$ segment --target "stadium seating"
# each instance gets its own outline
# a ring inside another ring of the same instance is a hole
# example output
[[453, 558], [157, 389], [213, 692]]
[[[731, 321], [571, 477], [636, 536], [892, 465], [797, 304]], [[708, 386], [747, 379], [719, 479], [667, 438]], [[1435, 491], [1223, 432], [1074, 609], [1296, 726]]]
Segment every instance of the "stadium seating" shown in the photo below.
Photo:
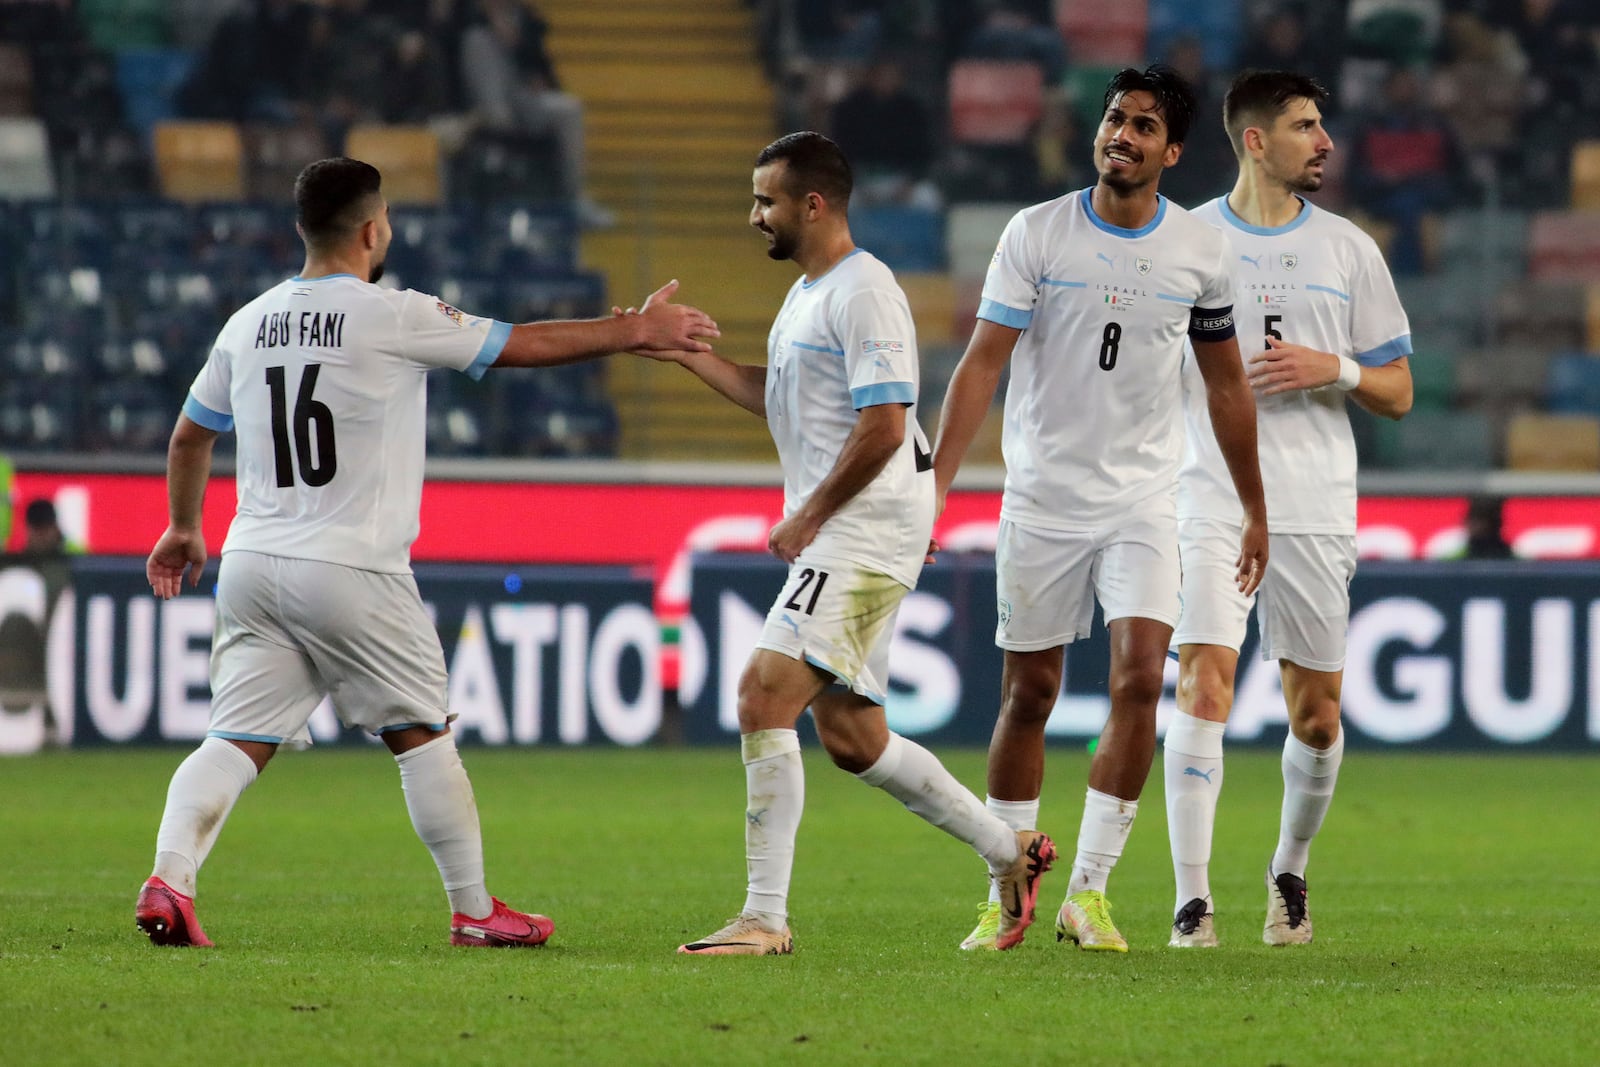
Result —
[[0, 118], [0, 199], [46, 199], [56, 196], [56, 186], [50, 158], [46, 130], [43, 122], [32, 118]]
[[939, 211], [896, 205], [875, 205], [852, 209], [850, 216], [851, 230], [856, 244], [872, 253], [897, 272], [930, 272], [942, 269], [944, 250], [944, 214]]
[[1073, 64], [1120, 65], [1140, 63], [1146, 54], [1146, 39], [1150, 13], [1146, 0], [1119, 0], [1111, 4], [1104, 0], [1060, 0], [1055, 4], [1057, 24], [1066, 43], [1069, 58]]
[[1021, 61], [966, 59], [952, 64], [949, 77], [950, 135], [958, 143], [981, 145], [1016, 145], [1027, 141], [1043, 113], [1043, 75], [1037, 64]]
[[391, 204], [438, 204], [442, 197], [442, 154], [437, 136], [428, 127], [420, 126], [363, 124], [351, 127], [347, 134], [345, 154], [370, 163], [383, 173], [383, 193]]
[[1400, 421], [1375, 420], [1372, 459], [1376, 466], [1391, 469], [1429, 470], [1481, 470], [1495, 466], [1494, 446], [1495, 438], [1490, 417], [1481, 411], [1436, 411], [1416, 410]]
[[1232, 68], [1245, 23], [1240, 0], [1207, 0], [1203, 3], [1196, 3], [1192, 0], [1148, 0], [1148, 34], [1146, 50], [1150, 56], [1164, 56], [1175, 39], [1191, 34], [1202, 43], [1207, 66], [1215, 70], [1226, 70]]
[[194, 53], [179, 49], [150, 47], [134, 48], [122, 47], [116, 53], [116, 76], [126, 124], [141, 136], [147, 136], [155, 123], [175, 117], [174, 97], [194, 64]]
[[0, 117], [25, 117], [34, 115], [33, 98], [33, 70], [31, 60], [26, 50], [19, 45], [0, 41]]
[[1584, 140], [1574, 146], [1571, 164], [1571, 207], [1585, 211], [1600, 211], [1600, 140]]
[[311, 162], [330, 156], [332, 152], [320, 128], [312, 123], [292, 124], [250, 123], [242, 131], [246, 162], [246, 195], [252, 200], [287, 203], [292, 201], [294, 180], [302, 169]]
[[1538, 413], [1521, 413], [1513, 418], [1507, 430], [1506, 466], [1512, 470], [1593, 472], [1600, 471], [1600, 418], [1586, 415], [1553, 415]]
[[1583, 353], [1564, 353], [1554, 358], [1549, 365], [1545, 388], [1544, 407], [1551, 413], [1600, 415], [1600, 358]]
[[153, 127], [153, 147], [159, 186], [162, 195], [176, 200], [192, 202], [238, 200], [244, 195], [243, 166], [243, 143], [239, 128], [231, 122], [159, 121]]
[[1529, 273], [1533, 279], [1548, 280], [1600, 281], [1600, 212], [1541, 212], [1534, 217], [1530, 233], [1529, 256]]

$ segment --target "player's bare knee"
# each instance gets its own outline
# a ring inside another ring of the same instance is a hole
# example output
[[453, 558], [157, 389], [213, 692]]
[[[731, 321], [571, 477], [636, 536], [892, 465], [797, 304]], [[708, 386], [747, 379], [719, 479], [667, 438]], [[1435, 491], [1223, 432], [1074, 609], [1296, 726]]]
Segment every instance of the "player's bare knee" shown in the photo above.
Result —
[[1177, 703], [1179, 708], [1187, 714], [1196, 718], [1213, 722], [1225, 722], [1230, 714], [1233, 700], [1232, 686], [1223, 684], [1215, 675], [1202, 675], [1181, 677], [1177, 689]]
[[1041, 672], [1020, 672], [1006, 677], [999, 718], [1017, 723], [1041, 723], [1048, 718], [1054, 707], [1060, 686], [1060, 674]]
[[1154, 707], [1161, 697], [1164, 683], [1162, 663], [1158, 663], [1151, 667], [1133, 667], [1124, 665], [1113, 672], [1109, 688], [1113, 707]]

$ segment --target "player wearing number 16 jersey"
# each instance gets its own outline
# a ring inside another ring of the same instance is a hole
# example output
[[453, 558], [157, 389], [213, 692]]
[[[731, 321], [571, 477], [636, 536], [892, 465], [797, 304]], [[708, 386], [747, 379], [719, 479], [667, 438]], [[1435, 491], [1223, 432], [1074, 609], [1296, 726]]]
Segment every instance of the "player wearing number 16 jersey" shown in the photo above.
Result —
[[301, 275], [272, 288], [230, 318], [193, 386], [168, 446], [169, 525], [146, 563], [150, 585], [164, 599], [198, 582], [207, 557], [199, 519], [214, 441], [230, 428], [237, 434], [238, 509], [222, 551], [211, 662], [212, 714], [207, 739], [174, 773], [158, 835], [155, 867], [136, 903], [136, 922], [157, 944], [209, 946], [194, 912], [195, 877], [236, 800], [282, 744], [307, 742], [306, 721], [325, 695], [345, 723], [378, 734], [395, 756], [413, 826], [437, 863], [452, 907], [452, 944], [505, 946], [542, 944], [554, 927], [548, 918], [514, 911], [487, 894], [477, 809], [449, 727], [443, 654], [410, 572], [409, 549], [417, 534], [425, 435], [425, 373], [447, 367], [479, 378], [489, 366], [536, 366], [631, 350], [707, 350], [716, 325], [697, 309], [667, 303], [675, 282], [652, 295], [641, 314], [602, 320], [511, 325], [465, 314], [431, 296], [376, 287], [392, 234], [377, 169], [353, 159], [330, 159], [308, 165], [296, 181], [297, 226], [307, 250]]
[[1222, 778], [1222, 735], [1232, 704], [1238, 656], [1252, 605], [1257, 609], [1263, 659], [1279, 661], [1290, 726], [1283, 753], [1284, 794], [1277, 850], [1267, 865], [1268, 910], [1262, 938], [1271, 945], [1306, 943], [1313, 937], [1305, 881], [1309, 847], [1330, 805], [1343, 750], [1340, 699], [1349, 609], [1348, 587], [1356, 566], [1356, 454], [1345, 407], [1346, 395], [1375, 414], [1398, 419], [1411, 408], [1410, 327], [1376, 243], [1345, 219], [1313, 206], [1299, 195], [1321, 187], [1323, 163], [1333, 148], [1317, 106], [1327, 95], [1311, 78], [1283, 71], [1249, 71], [1236, 78], [1224, 102], [1224, 122], [1238, 158], [1239, 173], [1232, 193], [1199, 207], [1194, 213], [1227, 235], [1233, 248], [1239, 327], [1257, 400], [1262, 475], [1269, 503], [1273, 565], [1255, 600], [1227, 581], [1228, 547], [1237, 537], [1241, 513], [1213, 441], [1197, 374], [1185, 372], [1188, 449], [1180, 479], [1179, 510], [1183, 567], [1183, 610], [1174, 639], [1180, 650], [1179, 709], [1165, 735], [1164, 768], [1177, 896], [1171, 944], [1182, 947], [1215, 945], [1208, 871], [1213, 821]]
[[[1087, 635], [1098, 597], [1111, 635], [1110, 713], [1094, 757], [1067, 900], [1058, 914], [1057, 935], [1088, 949], [1127, 951], [1104, 899], [1108, 877], [1124, 846], [1155, 751], [1155, 714], [1169, 639], [1178, 616], [1179, 566], [1174, 497], [1182, 447], [1180, 371], [1186, 337], [1192, 340], [1222, 450], [1247, 516], [1233, 551], [1240, 586], [1253, 590], [1266, 564], [1266, 515], [1257, 467], [1253, 405], [1234, 337], [1231, 253], [1220, 233], [1157, 194], [1162, 170], [1177, 163], [1194, 109], [1193, 91], [1175, 72], [1160, 66], [1119, 72], [1108, 85], [1094, 147], [1096, 186], [1022, 211], [1007, 226], [988, 272], [974, 335], [950, 384], [934, 454], [941, 500], [991, 403], [1002, 368], [1010, 362], [1003, 443], [1007, 471], [997, 552], [998, 643], [1004, 651], [1002, 702], [989, 753], [989, 808], [1014, 827], [1036, 826], [1043, 773], [1045, 725], [1061, 688], [1065, 644]], [[963, 948], [992, 947], [993, 894]]]

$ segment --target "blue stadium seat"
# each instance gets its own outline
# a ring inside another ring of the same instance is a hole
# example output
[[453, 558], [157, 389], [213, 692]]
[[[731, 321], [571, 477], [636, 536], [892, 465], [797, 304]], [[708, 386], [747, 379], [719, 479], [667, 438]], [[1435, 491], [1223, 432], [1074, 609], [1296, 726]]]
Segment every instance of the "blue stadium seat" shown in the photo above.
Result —
[[0, 381], [0, 448], [19, 451], [45, 451], [58, 452], [78, 446], [79, 403], [80, 389], [63, 386], [59, 380], [54, 382], [8, 377]]
[[1437, 411], [1415, 410], [1400, 421], [1377, 420], [1375, 428], [1375, 460], [1377, 465], [1390, 469], [1425, 470], [1486, 470], [1496, 466], [1496, 438], [1489, 416], [1480, 411]]
[[156, 47], [120, 49], [116, 54], [116, 77], [127, 124], [146, 140], [155, 122], [175, 117], [175, 96], [195, 63], [194, 53], [184, 49]]
[[1148, 0], [1148, 25], [1146, 51], [1150, 57], [1162, 57], [1174, 40], [1185, 35], [1193, 35], [1201, 41], [1207, 66], [1214, 70], [1230, 70], [1241, 42], [1245, 20], [1239, 0], [1208, 0], [1204, 3], [1196, 3], [1191, 0]]
[[516, 204], [498, 204], [491, 207], [485, 217], [483, 231], [486, 236], [486, 259], [496, 264], [496, 269], [509, 274], [544, 273], [566, 273], [575, 270], [577, 265], [578, 227], [575, 214], [570, 205], [562, 204], [534, 208]]
[[944, 269], [944, 216], [942, 212], [908, 207], [883, 205], [858, 208], [851, 213], [851, 229], [855, 242], [896, 271], [913, 272], [935, 272]]
[[1600, 358], [1586, 353], [1578, 352], [1557, 355], [1548, 366], [1544, 399], [1546, 410], [1556, 413], [1600, 415]]

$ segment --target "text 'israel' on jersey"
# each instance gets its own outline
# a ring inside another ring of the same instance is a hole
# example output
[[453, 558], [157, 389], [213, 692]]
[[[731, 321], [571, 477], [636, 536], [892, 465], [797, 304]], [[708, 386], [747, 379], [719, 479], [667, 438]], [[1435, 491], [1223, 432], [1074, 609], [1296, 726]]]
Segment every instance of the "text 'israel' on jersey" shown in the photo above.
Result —
[[1173, 494], [1183, 447], [1180, 372], [1186, 336], [1219, 341], [1232, 335], [1232, 280], [1226, 242], [1218, 232], [1161, 196], [1153, 220], [1136, 230], [1113, 226], [1095, 215], [1087, 189], [1019, 211], [1004, 230], [985, 282], [978, 317], [1022, 332], [1012, 353], [1002, 444], [1007, 470], [1001, 517], [1028, 526], [1072, 531], [1100, 527], [1143, 501]]
[[862, 409], [883, 404], [902, 404], [906, 409], [906, 434], [900, 449], [873, 481], [827, 520], [807, 552], [809, 556], [838, 558], [886, 573], [914, 588], [932, 532], [935, 498], [930, 449], [916, 418], [920, 373], [914, 326], [907, 301], [887, 265], [858, 248], [817, 279], [800, 278], [790, 289], [769, 334], [765, 398], [767, 418], [784, 474], [785, 516], [793, 515], [835, 466]]
[[384, 573], [410, 573], [409, 549], [417, 535], [426, 437], [426, 372], [449, 367], [479, 378], [498, 356], [512, 328], [504, 322], [470, 316], [428, 294], [383, 289], [346, 273], [310, 279], [293, 278], [272, 288], [231, 316], [192, 386], [182, 411], [193, 421], [216, 431], [236, 431], [238, 509], [223, 548], [327, 562]]
[[[1267, 228], [1248, 225], [1220, 197], [1197, 208], [1192, 214], [1223, 232], [1232, 247], [1241, 356], [1247, 361], [1267, 347], [1267, 337], [1353, 358], [1366, 367], [1382, 367], [1412, 353], [1409, 324], [1388, 269], [1375, 242], [1350, 221], [1304, 201], [1298, 215], [1283, 227]], [[1272, 532], [1355, 535], [1357, 457], [1344, 392], [1333, 385], [1256, 397], [1258, 453]], [[1212, 430], [1202, 379], [1190, 359], [1184, 373], [1187, 446], [1179, 493], [1179, 516], [1240, 522], [1242, 511]]]

